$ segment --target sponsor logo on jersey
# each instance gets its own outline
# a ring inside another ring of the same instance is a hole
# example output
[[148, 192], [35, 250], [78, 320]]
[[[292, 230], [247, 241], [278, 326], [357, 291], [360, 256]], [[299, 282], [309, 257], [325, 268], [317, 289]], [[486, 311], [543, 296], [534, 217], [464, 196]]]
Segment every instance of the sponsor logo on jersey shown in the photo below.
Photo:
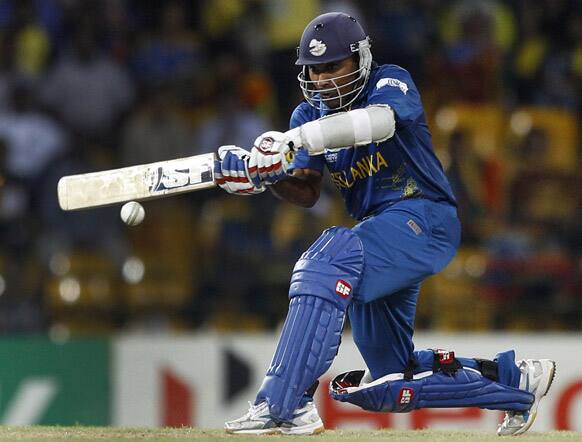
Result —
[[327, 163], [335, 163], [337, 160], [338, 156], [338, 152], [336, 151], [332, 151], [326, 150], [324, 154]]
[[309, 44], [309, 51], [312, 55], [317, 56], [321, 56], [326, 52], [327, 48], [326, 44], [321, 41], [316, 39], [312, 39]]
[[357, 181], [365, 179], [379, 172], [383, 168], [387, 168], [389, 165], [379, 150], [376, 153], [365, 156], [356, 161], [349, 169], [330, 173], [333, 182], [339, 189], [350, 189]]
[[352, 288], [351, 284], [344, 280], [341, 279], [337, 281], [335, 290], [338, 295], [344, 298], [348, 298], [351, 294]]
[[408, 91], [409, 87], [406, 83], [394, 78], [382, 78], [377, 82], [376, 86], [377, 90], [385, 86], [397, 87], [405, 94], [405, 96]]
[[420, 227], [414, 220], [410, 219], [409, 219], [406, 224], [410, 227], [413, 232], [418, 236], [418, 235], [422, 234], [422, 230]]
[[399, 405], [406, 405], [410, 404], [414, 396], [414, 390], [410, 388], [402, 388], [400, 391], [398, 401]]
[[404, 198], [411, 198], [411, 197], [419, 195], [421, 193], [421, 189], [419, 188], [415, 179], [411, 177], [409, 177], [406, 182], [405, 186], [402, 190], [401, 196]]

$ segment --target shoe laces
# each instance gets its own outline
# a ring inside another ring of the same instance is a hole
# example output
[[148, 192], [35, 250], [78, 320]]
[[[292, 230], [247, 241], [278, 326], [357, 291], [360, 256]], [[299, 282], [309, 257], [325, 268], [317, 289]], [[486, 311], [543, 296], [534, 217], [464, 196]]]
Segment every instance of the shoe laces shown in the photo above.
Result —
[[260, 410], [263, 406], [264, 402], [260, 402], [259, 404], [255, 405], [250, 401], [248, 401], [249, 408], [248, 413], [249, 417], [253, 417], [259, 414]]
[[516, 425], [520, 426], [523, 424], [524, 420], [524, 414], [523, 412], [515, 411], [506, 411], [506, 415], [503, 423], [507, 426], [512, 426]]

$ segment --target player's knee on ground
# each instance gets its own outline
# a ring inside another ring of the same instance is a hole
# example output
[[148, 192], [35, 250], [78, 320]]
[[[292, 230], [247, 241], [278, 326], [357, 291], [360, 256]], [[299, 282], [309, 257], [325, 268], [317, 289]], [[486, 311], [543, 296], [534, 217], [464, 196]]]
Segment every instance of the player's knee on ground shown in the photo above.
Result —
[[[476, 407], [501, 410], [527, 411], [531, 406], [535, 398], [530, 392], [499, 382], [502, 377], [509, 381], [507, 370], [498, 366], [498, 361], [473, 360], [475, 368], [464, 366], [451, 352], [435, 351], [432, 366], [428, 371], [414, 373], [414, 366], [403, 373], [390, 374], [368, 383], [363, 382], [364, 370], [350, 371], [337, 376], [330, 385], [330, 394], [336, 400], [352, 403], [366, 410], [396, 412], [406, 412], [421, 408]], [[514, 351], [498, 354], [503, 358], [502, 366], [511, 360], [514, 366]]]

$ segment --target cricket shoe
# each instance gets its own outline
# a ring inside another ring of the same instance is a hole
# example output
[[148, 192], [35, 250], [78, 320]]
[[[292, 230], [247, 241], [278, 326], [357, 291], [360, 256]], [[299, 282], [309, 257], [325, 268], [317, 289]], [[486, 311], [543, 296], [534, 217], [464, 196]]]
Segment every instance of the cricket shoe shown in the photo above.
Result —
[[256, 405], [249, 402], [250, 407], [247, 413], [238, 419], [231, 421], [225, 423], [225, 431], [230, 434], [272, 434], [295, 435], [310, 435], [320, 433], [324, 431], [323, 423], [313, 402], [309, 402], [303, 407], [295, 410], [293, 417], [288, 421], [277, 421], [271, 417], [267, 402], [264, 401]]
[[527, 431], [534, 423], [537, 413], [537, 409], [541, 400], [547, 393], [553, 381], [556, 369], [556, 365], [555, 361], [546, 359], [534, 360], [528, 359], [518, 361], [517, 364], [521, 372], [519, 388], [528, 391], [534, 395], [534, 401], [530, 409], [524, 412], [512, 411], [507, 411], [503, 421], [498, 428], [497, 433], [500, 436], [513, 436], [521, 434]]

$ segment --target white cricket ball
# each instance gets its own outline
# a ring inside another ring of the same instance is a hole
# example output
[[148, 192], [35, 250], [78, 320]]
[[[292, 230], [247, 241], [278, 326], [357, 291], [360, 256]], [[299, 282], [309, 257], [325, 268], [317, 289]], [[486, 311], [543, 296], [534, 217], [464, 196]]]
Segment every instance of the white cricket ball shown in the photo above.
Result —
[[140, 203], [135, 201], [131, 201], [123, 205], [120, 212], [120, 216], [124, 223], [130, 226], [135, 226], [140, 224], [144, 219], [145, 215], [145, 211], [143, 207]]

